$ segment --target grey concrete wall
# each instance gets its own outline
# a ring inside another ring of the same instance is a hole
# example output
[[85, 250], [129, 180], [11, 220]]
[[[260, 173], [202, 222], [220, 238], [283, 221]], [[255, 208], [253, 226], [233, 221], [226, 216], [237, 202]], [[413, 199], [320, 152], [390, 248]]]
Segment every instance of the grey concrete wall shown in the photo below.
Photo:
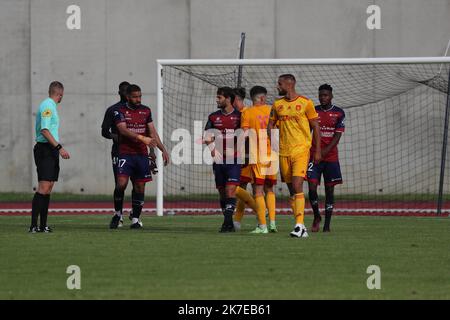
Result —
[[[246, 58], [306, 58], [331, 57], [422, 56], [442, 55], [450, 35], [450, 0], [375, 0], [229, 0], [121, 0], [0, 0], [0, 114], [0, 159], [3, 164], [0, 170], [0, 191], [29, 191], [37, 184], [32, 156], [34, 114], [40, 101], [45, 98], [48, 85], [52, 80], [61, 80], [67, 89], [60, 110], [61, 121], [61, 141], [72, 155], [70, 160], [61, 162], [61, 183], [56, 184], [56, 191], [95, 193], [109, 193], [113, 189], [109, 153], [111, 143], [100, 136], [100, 126], [105, 108], [115, 102], [118, 82], [125, 80], [140, 84], [144, 91], [144, 103], [152, 107], [156, 119], [156, 58], [236, 58], [240, 32], [247, 32]], [[381, 7], [382, 30], [367, 30], [366, 25], [366, 7], [374, 3]], [[66, 25], [66, 7], [74, 3], [81, 7], [81, 30], [67, 30]], [[154, 183], [148, 189], [153, 193]]]
[[31, 173], [32, 165], [31, 151], [32, 145], [32, 134], [30, 126], [31, 119], [30, 76], [30, 13], [28, 0], [2, 0], [0, 14], [0, 122], [0, 161], [1, 165], [0, 174], [0, 191], [27, 191], [31, 189], [32, 177]]

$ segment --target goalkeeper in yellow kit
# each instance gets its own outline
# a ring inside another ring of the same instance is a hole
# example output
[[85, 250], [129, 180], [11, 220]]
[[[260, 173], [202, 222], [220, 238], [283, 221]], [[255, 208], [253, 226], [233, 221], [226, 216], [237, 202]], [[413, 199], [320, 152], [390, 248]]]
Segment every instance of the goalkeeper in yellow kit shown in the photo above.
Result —
[[[315, 146], [320, 146], [315, 149], [312, 158], [315, 164], [321, 161], [320, 136], [320, 128], [318, 122], [318, 116], [313, 101], [305, 97], [298, 94], [295, 89], [296, 81], [295, 77], [291, 74], [284, 74], [279, 77], [277, 87], [279, 94], [282, 98], [275, 101], [272, 107], [269, 124], [267, 129], [269, 137], [276, 122], [279, 129], [279, 140], [280, 170], [282, 181], [286, 183], [289, 189], [291, 198], [291, 204], [294, 214], [296, 222], [294, 229], [290, 234], [293, 237], [304, 238], [308, 237], [307, 229], [304, 224], [304, 214], [305, 200], [303, 190], [303, 182], [306, 176], [309, 159], [309, 152], [313, 138]], [[275, 141], [272, 141], [272, 149], [276, 149]], [[311, 137], [311, 128], [313, 133], [313, 137]]]

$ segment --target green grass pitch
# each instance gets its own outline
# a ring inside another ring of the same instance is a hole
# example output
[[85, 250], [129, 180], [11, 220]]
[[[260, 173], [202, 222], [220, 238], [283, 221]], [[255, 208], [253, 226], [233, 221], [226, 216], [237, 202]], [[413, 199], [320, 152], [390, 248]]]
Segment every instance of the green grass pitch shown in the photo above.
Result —
[[[130, 230], [128, 219], [123, 229], [108, 230], [110, 217], [106, 215], [86, 215], [82, 216], [49, 216], [49, 225], [54, 226], [53, 234], [27, 234], [29, 216], [0, 216], [0, 299], [275, 299], [450, 299], [450, 219], [446, 217], [374, 217], [334, 216], [332, 224], [332, 233], [310, 234], [309, 239], [295, 239], [288, 236], [294, 223], [291, 216], [278, 216], [279, 234], [253, 235], [248, 233], [254, 226], [255, 218], [251, 216], [244, 217], [243, 231], [233, 234], [218, 234], [221, 216], [169, 216], [165, 217], [143, 216], [143, 230]], [[78, 265], [81, 269], [81, 290], [69, 290], [65, 284], [70, 275], [65, 272], [69, 265]], [[366, 269], [371, 265], [378, 265], [381, 270], [381, 289], [368, 290], [366, 283], [369, 276]], [[311, 216], [306, 216], [306, 226], [311, 226]]]

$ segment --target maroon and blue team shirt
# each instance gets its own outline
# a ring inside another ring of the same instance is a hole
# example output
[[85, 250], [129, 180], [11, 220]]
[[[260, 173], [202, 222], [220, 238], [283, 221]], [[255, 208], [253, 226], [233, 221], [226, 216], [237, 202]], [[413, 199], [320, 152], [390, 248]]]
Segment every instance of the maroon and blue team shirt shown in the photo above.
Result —
[[[237, 110], [233, 108], [233, 111], [227, 114], [221, 110], [211, 113], [208, 117], [208, 119], [205, 127], [205, 131], [211, 129], [218, 129], [218, 135], [215, 135], [216, 147], [217, 145], [217, 139], [223, 139], [223, 150], [227, 150], [232, 149], [233, 155], [233, 159], [236, 160], [237, 156], [237, 139], [234, 134], [235, 131], [241, 127], [241, 113]], [[226, 161], [226, 153], [223, 160], [225, 164]], [[230, 132], [229, 137], [226, 134], [228, 130]]]
[[[140, 105], [136, 107], [132, 107], [127, 104], [120, 106], [114, 112], [114, 116], [116, 125], [125, 121], [127, 129], [137, 134], [145, 136], [149, 136], [148, 124], [153, 122], [150, 108], [144, 105]], [[147, 147], [143, 142], [134, 140], [121, 135], [119, 135], [119, 155], [148, 155], [148, 151]]]
[[[326, 146], [330, 144], [335, 134], [339, 132], [342, 133], [345, 131], [345, 112], [340, 108], [334, 105], [332, 105], [330, 109], [324, 110], [320, 105], [315, 107], [316, 111], [319, 114], [318, 121], [320, 127], [321, 139], [321, 149], [325, 148]], [[329, 152], [321, 161], [328, 162], [335, 162], [339, 161], [338, 156], [338, 149], [336, 144]], [[311, 155], [313, 155], [315, 149], [314, 142], [311, 149]]]

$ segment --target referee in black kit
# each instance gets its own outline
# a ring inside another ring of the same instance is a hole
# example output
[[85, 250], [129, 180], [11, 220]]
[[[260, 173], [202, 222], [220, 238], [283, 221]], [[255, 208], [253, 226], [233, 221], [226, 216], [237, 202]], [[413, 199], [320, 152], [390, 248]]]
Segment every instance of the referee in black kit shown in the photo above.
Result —
[[[59, 155], [64, 159], [69, 159], [70, 155], [62, 146], [59, 142], [59, 119], [57, 111], [57, 106], [63, 98], [64, 90], [62, 83], [55, 81], [49, 85], [49, 97], [42, 101], [37, 112], [35, 125], [36, 135], [36, 143], [33, 150], [35, 163], [37, 168], [38, 184], [38, 189], [33, 198], [32, 203], [32, 214], [31, 225], [29, 229], [29, 233], [44, 232], [48, 233], [53, 231], [47, 225], [47, 219], [50, 196], [54, 183], [58, 180], [59, 172]], [[40, 223], [38, 228], [38, 218], [40, 215]]]

